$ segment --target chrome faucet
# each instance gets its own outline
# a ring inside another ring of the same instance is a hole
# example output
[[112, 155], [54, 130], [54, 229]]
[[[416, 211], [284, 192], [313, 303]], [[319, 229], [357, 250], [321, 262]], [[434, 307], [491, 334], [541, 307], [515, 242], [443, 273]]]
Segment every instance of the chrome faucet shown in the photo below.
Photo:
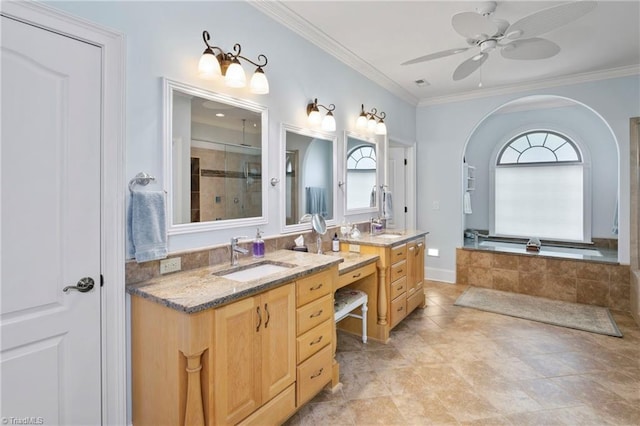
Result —
[[474, 245], [477, 247], [479, 243], [479, 237], [486, 238], [490, 237], [488, 236], [490, 235], [484, 235], [477, 231], [473, 231], [474, 241]]
[[247, 254], [249, 253], [249, 251], [237, 245], [240, 239], [246, 239], [249, 237], [242, 236], [237, 237], [232, 237], [231, 240], [231, 259], [230, 257], [231, 266], [236, 266], [238, 263], [238, 253]]

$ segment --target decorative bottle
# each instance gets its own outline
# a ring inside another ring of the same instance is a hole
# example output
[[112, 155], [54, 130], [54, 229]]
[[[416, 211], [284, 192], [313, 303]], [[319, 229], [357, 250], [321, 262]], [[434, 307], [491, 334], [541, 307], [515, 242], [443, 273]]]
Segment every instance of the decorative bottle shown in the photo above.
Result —
[[332, 251], [335, 252], [339, 252], [340, 250], [340, 243], [336, 233], [334, 233], [334, 236], [332, 240]]

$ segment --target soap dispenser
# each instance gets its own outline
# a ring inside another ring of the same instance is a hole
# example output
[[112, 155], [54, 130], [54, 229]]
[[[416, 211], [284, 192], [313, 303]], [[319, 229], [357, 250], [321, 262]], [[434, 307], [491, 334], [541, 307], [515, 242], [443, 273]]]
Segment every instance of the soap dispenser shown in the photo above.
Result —
[[261, 234], [259, 228], [257, 228], [257, 231], [255, 239], [252, 245], [252, 247], [253, 257], [257, 258], [261, 258], [264, 257], [265, 253], [265, 245], [264, 241], [261, 236]]

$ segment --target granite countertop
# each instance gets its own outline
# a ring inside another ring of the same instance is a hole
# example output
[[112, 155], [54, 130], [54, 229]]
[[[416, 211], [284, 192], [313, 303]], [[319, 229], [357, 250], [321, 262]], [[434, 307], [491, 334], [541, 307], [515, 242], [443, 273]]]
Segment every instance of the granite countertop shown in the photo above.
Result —
[[360, 238], [356, 239], [348, 237], [346, 238], [340, 238], [340, 242], [345, 242], [351, 244], [359, 244], [386, 247], [391, 247], [399, 245], [416, 238], [426, 236], [430, 232], [417, 230], [398, 230], [388, 229], [381, 234], [373, 235], [362, 231]]
[[[322, 271], [345, 261], [345, 257], [321, 255], [310, 253], [297, 252], [289, 250], [280, 250], [266, 254], [263, 259], [240, 258], [238, 266], [232, 267], [227, 263], [174, 273], [156, 278], [140, 283], [127, 286], [126, 290], [129, 294], [142, 297], [176, 310], [188, 313], [193, 313], [223, 305], [250, 296], [310, 274]], [[226, 271], [230, 272], [265, 261], [277, 264], [293, 265], [286, 270], [269, 274], [264, 277], [244, 282], [229, 279], [214, 274]]]
[[342, 258], [343, 262], [339, 264], [339, 274], [342, 275], [369, 264], [374, 263], [379, 259], [379, 256], [374, 254], [362, 254], [358, 253], [348, 252], [340, 251], [342, 252], [326, 252], [323, 254], [327, 255]]

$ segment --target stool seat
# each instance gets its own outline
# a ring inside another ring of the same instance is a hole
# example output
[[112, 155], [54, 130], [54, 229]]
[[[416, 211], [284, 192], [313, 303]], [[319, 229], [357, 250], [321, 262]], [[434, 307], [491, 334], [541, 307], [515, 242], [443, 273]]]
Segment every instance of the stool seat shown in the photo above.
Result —
[[[362, 321], [362, 340], [365, 344], [367, 340], [366, 327], [367, 319], [366, 321], [368, 296], [366, 292], [360, 290], [344, 289], [340, 289], [335, 293], [334, 312], [335, 312], [334, 317], [335, 322], [338, 322], [348, 316], [361, 319]], [[353, 314], [352, 311], [361, 306], [362, 315]]]

